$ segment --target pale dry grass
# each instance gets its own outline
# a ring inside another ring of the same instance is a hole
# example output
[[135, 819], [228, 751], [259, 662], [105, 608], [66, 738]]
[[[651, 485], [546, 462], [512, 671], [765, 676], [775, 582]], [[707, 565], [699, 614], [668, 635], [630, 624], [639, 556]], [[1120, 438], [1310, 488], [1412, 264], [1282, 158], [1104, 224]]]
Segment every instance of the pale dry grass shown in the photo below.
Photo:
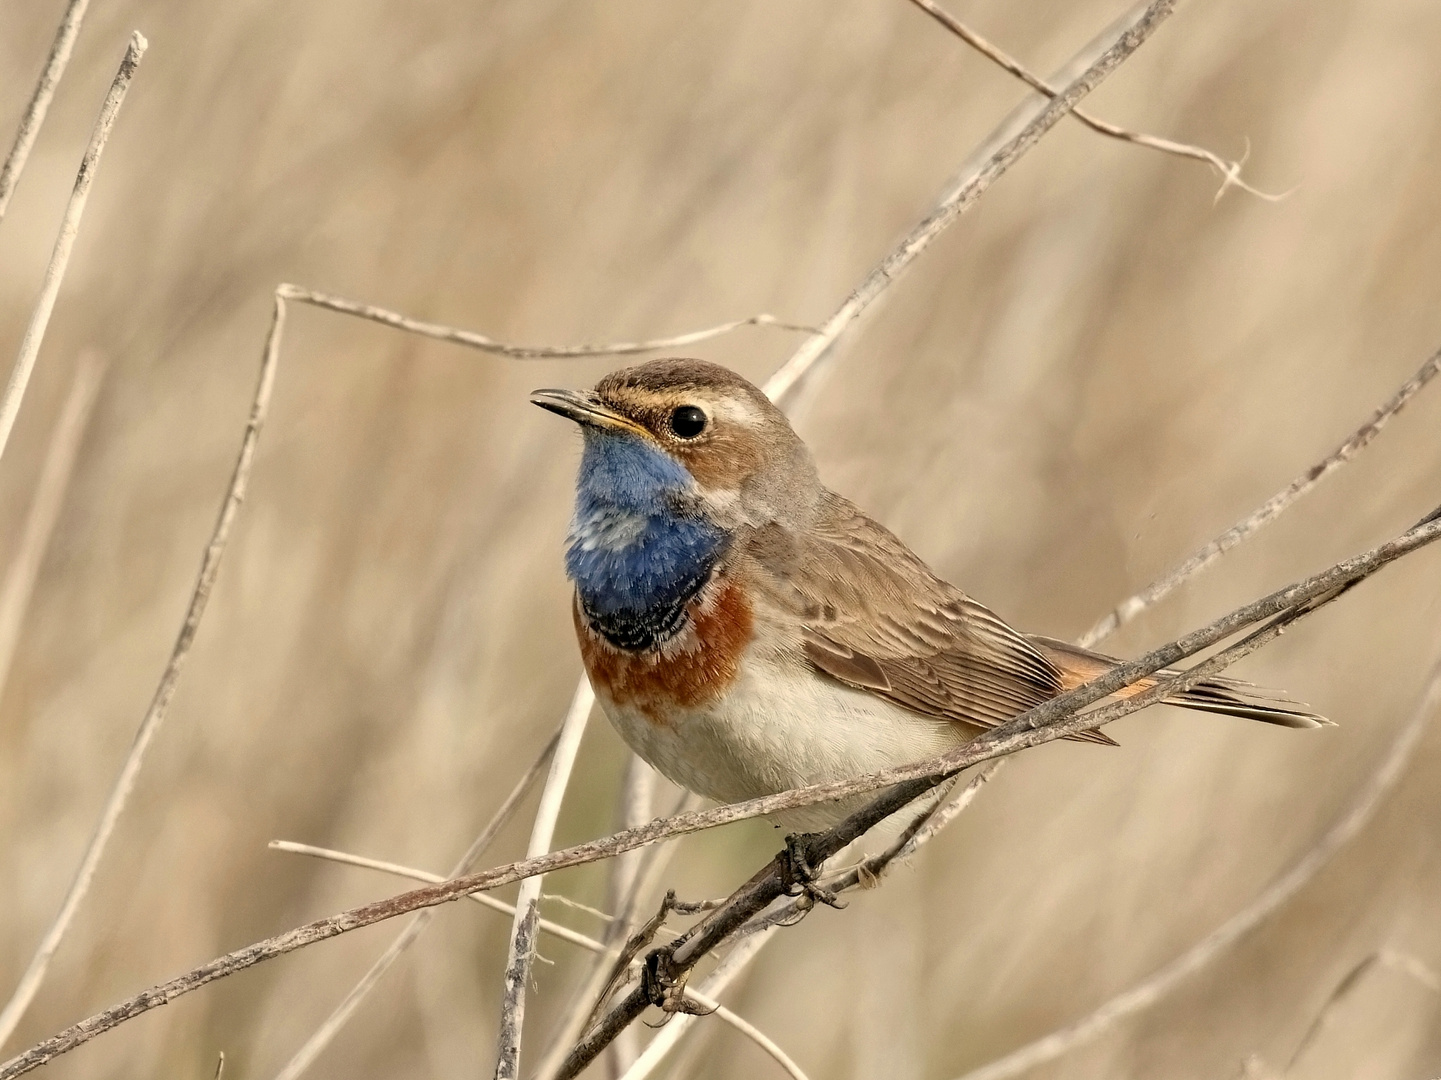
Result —
[[[118, 41], [140, 26], [153, 44], [99, 178], [28, 400], [0, 472], [0, 557], [10, 558], [79, 353], [93, 345], [114, 358], [29, 609], [0, 716], [0, 988], [12, 985], [50, 919], [164, 662], [243, 427], [272, 289], [285, 279], [523, 343], [663, 337], [761, 310], [800, 324], [825, 318], [1020, 92], [907, 4], [259, 4], [97, 5], [0, 232], [4, 340], [18, 343]], [[801, 420], [829, 482], [875, 512], [953, 579], [1027, 628], [1070, 637], [1319, 459], [1394, 390], [1441, 338], [1439, 11], [1425, 1], [1189, 5], [1087, 107], [1113, 122], [1241, 155], [1256, 187], [1297, 192], [1276, 206], [1234, 192], [1213, 209], [1208, 171], [1062, 126], [935, 247], [852, 338]], [[575, 449], [523, 401], [532, 386], [587, 383], [612, 362], [502, 361], [298, 307], [252, 492], [180, 694], [92, 893], [11, 1050], [223, 950], [390, 890], [366, 876], [267, 852], [279, 835], [430, 867], [450, 866], [554, 728], [578, 674], [558, 560]], [[1315, 840], [1403, 724], [1439, 645], [1439, 555], [1421, 552], [1246, 663], [1244, 675], [1290, 688], [1344, 726], [1313, 734], [1154, 712], [1118, 724], [1119, 752], [1066, 744], [1023, 754], [908, 874], [780, 936], [726, 1002], [764, 1028], [813, 1077], [950, 1077], [1078, 1016], [1165, 963], [1226, 918]], [[1285, 1063], [1344, 974], [1382, 948], [1440, 967], [1436, 732], [1368, 832], [1278, 917], [1165, 1003], [1035, 1076], [1233, 1076], [1247, 1055]], [[1128, 655], [1402, 528], [1438, 501], [1440, 402], [1426, 391], [1353, 466], [1111, 643]], [[272, 1076], [385, 946], [385, 929], [323, 946], [211, 988], [47, 1067], [50, 1076], [209, 1075], [222, 1048], [230, 1078]], [[503, 919], [447, 909], [309, 1075], [467, 1075], [490, 1067], [505, 946]], [[1435, 996], [1384, 972], [1358, 985], [1294, 1074], [1421, 1077], [1441, 1071]], [[1035, 70], [1047, 71], [1120, 9], [1096, 3], [1040, 8], [992, 3], [950, 9]], [[0, 9], [0, 132], [19, 118], [62, 12], [60, 2]], [[670, 878], [689, 896], [723, 893], [773, 850], [772, 830], [757, 824], [685, 842]], [[609, 831], [623, 755], [606, 725], [593, 724], [556, 841]], [[770, 1066], [733, 1034], [706, 1026], [682, 1076], [747, 1077]], [[760, 380], [792, 351], [789, 336], [756, 329], [694, 347]], [[526, 1028], [541, 1040], [585, 964], [544, 945]], [[602, 903], [603, 870], [558, 873], [546, 886]], [[524, 822], [501, 838], [495, 861], [524, 850]]]

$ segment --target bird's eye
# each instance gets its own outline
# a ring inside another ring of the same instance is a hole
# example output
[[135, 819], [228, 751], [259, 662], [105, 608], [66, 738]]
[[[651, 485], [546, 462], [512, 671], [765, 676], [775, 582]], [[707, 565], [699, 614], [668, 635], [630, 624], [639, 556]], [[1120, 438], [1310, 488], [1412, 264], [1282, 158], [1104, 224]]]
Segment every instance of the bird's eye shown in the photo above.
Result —
[[698, 436], [705, 428], [707, 423], [707, 417], [704, 411], [698, 407], [686, 405], [675, 409], [670, 418], [670, 429], [675, 436], [682, 439], [692, 439]]

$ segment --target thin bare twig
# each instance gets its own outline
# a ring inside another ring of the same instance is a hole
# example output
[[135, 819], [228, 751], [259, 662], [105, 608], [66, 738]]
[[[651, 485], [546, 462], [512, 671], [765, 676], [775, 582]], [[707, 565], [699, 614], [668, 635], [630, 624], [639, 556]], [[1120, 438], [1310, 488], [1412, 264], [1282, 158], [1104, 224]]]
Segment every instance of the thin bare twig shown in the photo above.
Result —
[[40, 987], [52, 958], [90, 886], [94, 874], [117, 823], [125, 809], [148, 748], [161, 727], [208, 602], [231, 531], [246, 494], [258, 441], [269, 409], [279, 357], [278, 344], [284, 321], [284, 302], [277, 297], [251, 409], [230, 483], [205, 552], [183, 622], [157, 688], [101, 814], [57, 915], [41, 941], [7, 1006], [0, 1013], [0, 1045], [10, 1036]]
[[1071, 59], [1049, 82], [1064, 88], [1056, 98], [1023, 101], [973, 153], [945, 189], [930, 212], [876, 266], [815, 335], [805, 341], [767, 385], [772, 399], [779, 402], [794, 392], [810, 370], [852, 324], [950, 224], [966, 211], [1001, 175], [1129, 55], [1171, 14], [1175, 3], [1153, 1], [1135, 5]]
[[1255, 510], [1200, 549], [1173, 570], [1124, 601], [1090, 628], [1079, 640], [1080, 645], [1090, 647], [1133, 619], [1234, 547], [1277, 518], [1293, 503], [1308, 493], [1323, 479], [1359, 454], [1397, 413], [1441, 371], [1441, 349], [1438, 349], [1370, 418], [1327, 456], [1307, 469]]
[[[1215, 197], [1217, 202], [1228, 188], [1234, 186], [1269, 202], [1279, 202], [1292, 193], [1271, 194], [1258, 190], [1242, 180], [1240, 174], [1244, 161], [1229, 161], [1204, 148], [1126, 129], [1100, 119], [1078, 107], [1071, 110], [1073, 116], [1099, 134], [1178, 156], [1203, 162], [1217, 170], [1223, 178]], [[1058, 96], [1056, 90], [1008, 54], [958, 20], [931, 0], [911, 0], [911, 2], [981, 54], [1040, 93], [1052, 98]]]
[[[526, 990], [533, 960], [539, 901], [543, 878], [538, 875], [521, 882], [509, 946], [495, 1076], [497, 1080], [514, 1080], [518, 1076]], [[534, 822], [527, 852], [527, 857], [541, 856], [550, 850], [561, 807], [579, 749], [595, 700], [589, 681], [583, 678], [575, 691], [548, 774]]]
[[33, 590], [65, 497], [106, 366], [105, 355], [89, 349], [81, 357], [69, 391], [54, 428], [14, 554], [0, 586], [0, 698], [4, 692]]
[[277, 295], [321, 308], [366, 319], [387, 326], [434, 339], [516, 359], [567, 358], [628, 355], [679, 348], [716, 338], [746, 326], [763, 326], [809, 334], [820, 333], [816, 328], [783, 321], [765, 313], [670, 337], [630, 342], [557, 346], [529, 346], [506, 343], [479, 333], [415, 319], [390, 310], [287, 283], [277, 286]]
[[1441, 663], [1434, 667], [1416, 710], [1402, 729], [1374, 773], [1361, 785], [1347, 810], [1306, 854], [1248, 905], [1185, 952], [1144, 981], [1108, 1001], [1084, 1017], [965, 1075], [960, 1080], [1005, 1080], [1053, 1060], [1098, 1037], [1121, 1020], [1142, 1011], [1160, 1001], [1178, 985], [1217, 959], [1285, 904], [1318, 874], [1336, 853], [1359, 834], [1403, 774], [1433, 713], [1441, 704]]
[[[1044, 703], [941, 757], [848, 780], [828, 783], [675, 816], [576, 846], [412, 891], [317, 920], [227, 954], [144, 991], [54, 1035], [0, 1066], [0, 1080], [12, 1080], [130, 1019], [215, 981], [270, 959], [377, 922], [533, 876], [596, 861], [673, 837], [751, 818], [893, 787], [894, 791], [866, 807], [865, 814], [892, 812], [922, 792], [905, 788], [910, 781], [923, 780], [930, 786], [972, 765], [1109, 723], [1209, 676], [1278, 635], [1287, 624], [1403, 556], [1441, 538], [1440, 510], [1400, 536], [1242, 607], [1087, 684]], [[1219, 655], [1130, 698], [1077, 715], [1079, 710], [1267, 618], [1273, 623]], [[825, 835], [829, 842], [849, 841], [864, 819], [859, 812]]]
[[[125, 54], [105, 99], [80, 165], [43, 280], [41, 290], [21, 344], [14, 367], [0, 403], [0, 457], [4, 453], [41, 346], [69, 260], [99, 161], [136, 69], [147, 47], [147, 40], [138, 31], [133, 33]], [[0, 1025], [0, 1040], [3, 1040], [3, 1025]]]
[[9, 203], [47, 113], [56, 88], [66, 69], [90, 0], [70, 0], [58, 28], [47, 60], [19, 126], [11, 149], [0, 169], [0, 222], [4, 217]]
[[[297, 1080], [329, 1045], [387, 971], [424, 931], [434, 913], [427, 910], [417, 914], [319, 1027], [278, 1073], [275, 1080]], [[453, 868], [451, 878], [469, 872], [513, 815], [524, 797], [546, 768], [561, 737], [559, 726], [534, 761]]]
[[1434, 993], [1441, 992], [1441, 977], [1420, 959], [1412, 955], [1388, 948], [1381, 948], [1369, 954], [1351, 968], [1335, 986], [1301, 1039], [1281, 1075], [1286, 1076], [1293, 1072], [1303, 1057], [1328, 1024], [1333, 1014], [1372, 972], [1384, 969], [1396, 971]]
[[[684, 994], [693, 1002], [738, 1030], [773, 1058], [790, 1075], [798, 1080], [806, 1080], [805, 1075], [780, 1046], [753, 1025], [702, 990], [687, 988]], [[371, 859], [344, 852], [285, 841], [272, 841], [271, 849], [295, 853], [378, 871], [409, 879], [437, 883], [448, 880], [439, 875], [389, 862]], [[614, 955], [614, 950], [606, 944], [564, 925], [540, 918], [537, 925], [540, 931], [595, 953], [603, 958]], [[483, 894], [470, 894], [469, 899], [498, 912], [514, 916], [518, 910], [516, 906]]]

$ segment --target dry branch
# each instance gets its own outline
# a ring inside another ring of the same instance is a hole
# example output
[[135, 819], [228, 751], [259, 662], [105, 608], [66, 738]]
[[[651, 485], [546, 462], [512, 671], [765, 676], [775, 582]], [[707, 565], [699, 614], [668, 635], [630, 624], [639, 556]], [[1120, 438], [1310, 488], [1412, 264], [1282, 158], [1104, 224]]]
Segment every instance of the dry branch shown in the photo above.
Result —
[[1041, 101], [1027, 101], [1018, 106], [975, 151], [944, 190], [931, 211], [882, 259], [815, 335], [805, 341], [767, 385], [772, 399], [779, 401], [788, 396], [849, 327], [949, 225], [974, 204], [977, 199], [1077, 103], [1125, 59], [1173, 12], [1173, 0], [1154, 0], [1136, 5], [1072, 58], [1049, 82], [1065, 87], [1057, 97]]
[[[526, 989], [530, 979], [543, 878], [539, 874], [521, 883], [509, 945], [495, 1075], [497, 1080], [514, 1080], [518, 1076]], [[561, 732], [534, 821], [527, 852], [527, 857], [541, 856], [550, 850], [562, 803], [595, 699], [589, 680], [582, 679], [576, 690]]]
[[[276, 1080], [297, 1080], [333, 1040], [385, 973], [424, 931], [434, 913], [427, 910], [417, 914], [320, 1026], [277, 1074]], [[469, 872], [512, 816], [522, 800], [550, 761], [561, 736], [559, 727], [543, 748], [534, 762], [511, 791], [452, 870], [450, 878]]]
[[38, 990], [52, 958], [90, 886], [94, 874], [115, 827], [128, 802], [148, 748], [161, 727], [208, 602], [233, 525], [245, 497], [259, 436], [269, 410], [279, 356], [278, 343], [284, 320], [284, 303], [277, 298], [250, 413], [230, 482], [204, 556], [183, 622], [157, 688], [105, 805], [56, 918], [47, 931], [8, 1004], [0, 1014], [0, 1045], [10, 1036]]
[[516, 359], [574, 358], [629, 355], [680, 348], [719, 337], [746, 326], [764, 326], [815, 335], [820, 332], [815, 328], [783, 321], [764, 313], [671, 337], [628, 342], [550, 346], [529, 346], [506, 343], [479, 333], [415, 319], [377, 306], [327, 294], [292, 284], [280, 284], [275, 292], [281, 297], [325, 309], [366, 319], [387, 326], [434, 339]]
[[[0, 1080], [11, 1080], [122, 1023], [210, 983], [273, 958], [368, 925], [536, 875], [592, 862], [676, 836], [751, 818], [898, 786], [826, 835], [827, 844], [852, 840], [868, 814], [893, 812], [922, 792], [901, 787], [911, 781], [924, 780], [928, 787], [975, 764], [1109, 723], [1204, 679], [1274, 638], [1288, 625], [1398, 559], [1441, 538], [1441, 507], [1423, 522], [1395, 538], [1238, 609], [1087, 684], [1044, 703], [939, 758], [843, 781], [821, 784], [738, 803], [682, 814], [536, 858], [505, 865], [345, 911], [236, 950], [144, 991], [57, 1034], [0, 1066]], [[1079, 710], [1267, 618], [1271, 623], [1213, 658], [1128, 699], [1078, 715]]]
[[18, 128], [12, 147], [0, 169], [0, 222], [4, 217], [9, 203], [47, 113], [56, 88], [65, 71], [90, 0], [71, 0], [57, 29], [49, 55]]
[[1247, 906], [1192, 947], [1138, 985], [1113, 998], [1079, 1020], [964, 1075], [960, 1080], [1006, 1080], [1061, 1056], [1101, 1035], [1121, 1020], [1157, 1003], [1185, 980], [1216, 960], [1286, 903], [1317, 875], [1336, 853], [1359, 834], [1402, 775], [1433, 713], [1441, 706], [1441, 663], [1433, 670], [1415, 712], [1402, 729], [1374, 773], [1361, 785], [1348, 809], [1302, 858]]
[[[1222, 176], [1222, 184], [1216, 195], [1217, 202], [1229, 187], [1235, 186], [1265, 200], [1275, 202], [1286, 198], [1289, 192], [1278, 195], [1260, 191], [1239, 178], [1244, 161], [1229, 161], [1204, 148], [1123, 128], [1100, 119], [1078, 107], [1071, 110], [1072, 115], [1097, 133], [1165, 153], [1204, 162], [1217, 170]], [[1054, 99], [1059, 92], [1015, 59], [955, 18], [931, 0], [910, 0], [914, 4], [963, 41], [987, 58], [1037, 91]]]
[[[105, 99], [80, 165], [43, 280], [41, 290], [21, 344], [14, 367], [0, 403], [0, 457], [4, 453], [41, 346], [71, 254], [99, 161], [135, 71], [147, 47], [147, 40], [138, 31], [133, 34], [118, 70]], [[5, 1027], [0, 1023], [0, 1043], [5, 1037]]]
[[1290, 505], [1308, 493], [1324, 478], [1350, 461], [1366, 447], [1395, 415], [1441, 371], [1441, 349], [1438, 349], [1365, 423], [1350, 435], [1330, 454], [1307, 469], [1255, 510], [1207, 544], [1170, 572], [1124, 601], [1090, 628], [1078, 641], [1088, 648], [1127, 623], [1235, 546], [1281, 515]]

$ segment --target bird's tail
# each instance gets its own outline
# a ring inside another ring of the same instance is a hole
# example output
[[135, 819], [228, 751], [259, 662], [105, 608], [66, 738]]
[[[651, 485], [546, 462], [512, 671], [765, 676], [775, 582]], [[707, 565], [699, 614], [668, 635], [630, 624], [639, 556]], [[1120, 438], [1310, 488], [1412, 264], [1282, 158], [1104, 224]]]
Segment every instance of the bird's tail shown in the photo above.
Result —
[[[1214, 678], [1205, 680], [1189, 690], [1165, 699], [1166, 703], [1195, 710], [1234, 716], [1292, 728], [1310, 728], [1333, 726], [1333, 722], [1311, 711], [1305, 704], [1289, 700], [1280, 693], [1237, 680]], [[1030, 641], [1061, 671], [1063, 690], [1070, 690], [1104, 674], [1117, 664], [1117, 660], [1065, 642], [1032, 635]], [[1133, 696], [1176, 672], [1162, 671], [1129, 687], [1115, 695], [1118, 700]]]

